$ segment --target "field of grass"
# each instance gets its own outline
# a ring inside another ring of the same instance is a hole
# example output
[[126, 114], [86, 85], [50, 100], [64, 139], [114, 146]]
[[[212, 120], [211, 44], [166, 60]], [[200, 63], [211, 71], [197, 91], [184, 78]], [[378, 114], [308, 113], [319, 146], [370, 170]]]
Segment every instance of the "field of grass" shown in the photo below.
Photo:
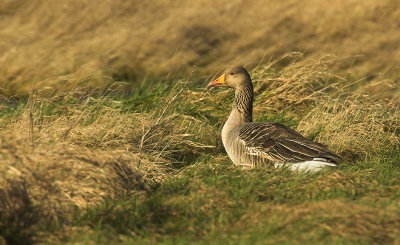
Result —
[[[305, 1], [208, 1], [99, 1], [3, 0], [0, 6], [0, 244], [145, 244], [150, 243], [183, 244], [193, 243], [208, 244], [400, 244], [400, 113], [399, 66], [400, 10], [398, 1], [365, 0]], [[226, 65], [245, 64], [253, 79], [255, 91], [254, 120], [280, 122], [323, 144], [345, 159], [338, 167], [314, 174], [301, 174], [267, 166], [245, 169], [233, 166], [222, 145], [220, 131], [231, 109], [233, 91], [218, 88], [206, 89], [207, 85]]]
[[[233, 166], [223, 149], [219, 133], [228, 114], [233, 96], [232, 91], [203, 89], [208, 81], [195, 81], [190, 78], [167, 83], [144, 84], [128, 94], [116, 84], [105, 91], [77, 89], [51, 97], [38, 91], [17, 101], [4, 101], [0, 119], [1, 135], [0, 236], [8, 243], [146, 243], [259, 243], [400, 243], [400, 193], [399, 102], [397, 97], [383, 98], [370, 94], [370, 87], [378, 86], [382, 91], [393, 88], [388, 81], [348, 81], [329, 72], [335, 60], [327, 59], [303, 63], [297, 60], [295, 54], [281, 58], [287, 60], [285, 68], [276, 68], [281, 59], [261, 65], [252, 71], [256, 90], [255, 121], [277, 121], [293, 127], [307, 136], [329, 145], [331, 150], [343, 156], [345, 162], [337, 168], [316, 174], [305, 175], [266, 166], [248, 170]], [[350, 89], [349, 83], [359, 88]]]
[[334, 0], [330, 1], [310, 0], [303, 1], [287, 0], [278, 3], [274, 0], [205, 0], [197, 1], [173, 0], [149, 0], [145, 2], [136, 0], [117, 0], [109, 1], [77, 0], [56, 1], [52, 0], [1, 0], [0, 8], [0, 93], [9, 96], [19, 95], [29, 92], [32, 87], [67, 91], [77, 84], [93, 84], [103, 86], [113, 80], [128, 81], [137, 85], [144, 77], [157, 79], [161, 77], [180, 78], [187, 76], [197, 66], [195, 76], [215, 74], [228, 65], [243, 64], [253, 69], [263, 58], [265, 62], [291, 52], [303, 52], [305, 59], [318, 59], [328, 54], [337, 55], [341, 60], [335, 68], [343, 73], [348, 73], [359, 78], [365, 76], [381, 76], [393, 79], [399, 79], [400, 64], [398, 58], [400, 54], [400, 3], [395, 0]]

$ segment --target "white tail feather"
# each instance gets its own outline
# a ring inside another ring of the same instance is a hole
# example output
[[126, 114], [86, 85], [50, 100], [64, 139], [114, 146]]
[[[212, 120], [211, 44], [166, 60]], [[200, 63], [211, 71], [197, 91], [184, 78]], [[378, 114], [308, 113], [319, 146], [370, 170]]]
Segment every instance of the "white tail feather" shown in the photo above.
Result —
[[309, 172], [314, 173], [319, 171], [328, 166], [333, 167], [337, 165], [326, 161], [328, 160], [321, 158], [314, 158], [313, 160], [300, 162], [296, 163], [275, 163], [275, 168], [286, 167], [292, 171], [305, 172]]

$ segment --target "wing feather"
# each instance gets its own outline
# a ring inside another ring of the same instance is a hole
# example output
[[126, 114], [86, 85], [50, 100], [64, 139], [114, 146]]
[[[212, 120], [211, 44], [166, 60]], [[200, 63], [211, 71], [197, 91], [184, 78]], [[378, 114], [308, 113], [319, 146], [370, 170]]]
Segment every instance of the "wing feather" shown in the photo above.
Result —
[[327, 151], [327, 147], [319, 143], [310, 140], [304, 137], [299, 133], [288, 127], [278, 123], [248, 123], [243, 126], [239, 132], [239, 137], [244, 143], [247, 150], [250, 154], [260, 156], [276, 162], [284, 162], [307, 161], [317, 158], [323, 158], [330, 162], [337, 163], [343, 160], [340, 157]]

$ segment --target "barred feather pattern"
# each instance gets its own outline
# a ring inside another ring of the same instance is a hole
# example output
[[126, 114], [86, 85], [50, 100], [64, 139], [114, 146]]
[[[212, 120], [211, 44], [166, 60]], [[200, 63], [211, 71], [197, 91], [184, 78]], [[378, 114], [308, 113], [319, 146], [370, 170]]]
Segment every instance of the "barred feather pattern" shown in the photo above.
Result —
[[254, 123], [249, 123], [245, 124], [239, 129], [237, 137], [239, 144], [243, 147], [241, 159], [245, 165], [256, 165], [268, 163], [275, 163], [279, 162], [284, 163], [295, 163], [305, 161], [310, 161], [317, 158], [324, 159], [328, 162], [333, 163], [337, 163], [342, 160], [340, 157], [327, 151], [327, 147], [319, 143], [309, 140], [290, 128], [278, 123], [258, 122]]
[[244, 86], [239, 90], [235, 93], [235, 97], [233, 105], [233, 109], [237, 109], [241, 114], [245, 122], [252, 122], [253, 106], [253, 87], [251, 83], [248, 85]]

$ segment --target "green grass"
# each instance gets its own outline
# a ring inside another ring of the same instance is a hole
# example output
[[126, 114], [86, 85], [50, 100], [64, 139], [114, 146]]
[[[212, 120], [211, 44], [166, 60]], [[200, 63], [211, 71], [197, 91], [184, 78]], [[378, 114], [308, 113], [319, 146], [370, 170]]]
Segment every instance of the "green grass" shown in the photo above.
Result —
[[[397, 235], [387, 232], [388, 226], [400, 223], [399, 181], [400, 167], [394, 163], [400, 155], [398, 150], [393, 157], [377, 162], [373, 159], [363, 162], [364, 166], [370, 168], [356, 167], [352, 164], [345, 164], [338, 169], [314, 175], [301, 175], [292, 173], [286, 170], [275, 170], [267, 167], [245, 170], [235, 167], [226, 159], [216, 161], [211, 158], [197, 162], [187, 167], [179, 175], [167, 179], [162, 183], [154, 184], [144, 197], [133, 196], [127, 200], [106, 200], [101, 205], [88, 209], [86, 213], [77, 218], [74, 226], [87, 227], [94, 232], [86, 236], [80, 232], [65, 241], [93, 240], [100, 242], [106, 237], [121, 237], [131, 242], [161, 242], [166, 244], [179, 243], [233, 243], [260, 244], [281, 242], [286, 243], [304, 242], [322, 244], [326, 243], [393, 242]], [[357, 237], [347, 233], [346, 228], [352, 228]], [[372, 214], [378, 215], [370, 220], [362, 214]], [[363, 229], [370, 226], [369, 222], [373, 223], [373, 230]], [[352, 217], [360, 219], [354, 221]], [[107, 244], [107, 239], [102, 241]]]

